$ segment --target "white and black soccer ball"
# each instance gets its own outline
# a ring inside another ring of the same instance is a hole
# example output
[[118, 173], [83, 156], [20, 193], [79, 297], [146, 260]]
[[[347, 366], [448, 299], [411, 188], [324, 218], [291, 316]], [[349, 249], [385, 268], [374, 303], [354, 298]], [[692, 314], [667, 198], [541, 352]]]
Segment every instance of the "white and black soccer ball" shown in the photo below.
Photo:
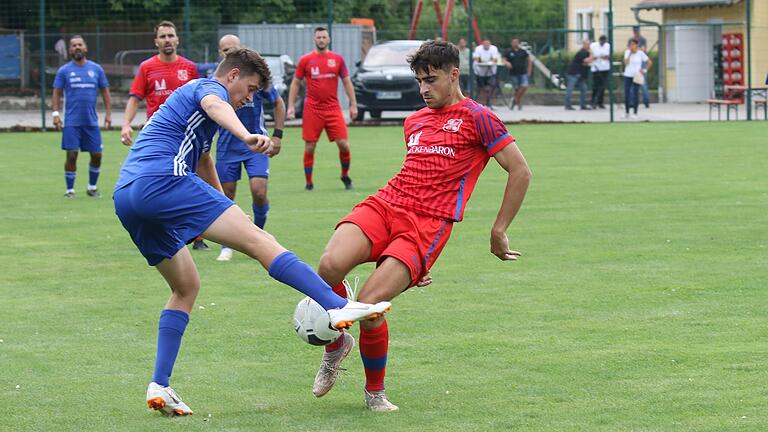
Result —
[[306, 297], [297, 304], [294, 314], [293, 320], [296, 333], [304, 342], [318, 346], [326, 345], [333, 342], [341, 336], [341, 332], [332, 327], [329, 318], [328, 314], [324, 308], [309, 297]]

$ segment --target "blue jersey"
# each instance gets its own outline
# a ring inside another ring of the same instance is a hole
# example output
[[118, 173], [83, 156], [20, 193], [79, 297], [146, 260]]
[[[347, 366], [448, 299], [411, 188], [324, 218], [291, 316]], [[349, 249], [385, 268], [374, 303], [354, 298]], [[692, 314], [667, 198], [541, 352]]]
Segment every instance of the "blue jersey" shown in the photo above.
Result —
[[71, 61], [58, 69], [52, 88], [63, 89], [65, 108], [65, 126], [98, 126], [98, 118], [96, 112], [97, 97], [100, 89], [109, 87], [109, 83], [101, 66], [91, 61], [86, 60], [85, 64], [81, 65]]
[[201, 155], [210, 151], [211, 141], [219, 126], [206, 115], [200, 104], [202, 99], [208, 95], [215, 95], [228, 103], [229, 98], [227, 90], [223, 85], [214, 79], [205, 78], [191, 81], [174, 91], [166, 101], [144, 126], [123, 165], [115, 190], [119, 189], [129, 184], [137, 178], [149, 176], [185, 176], [195, 172]]
[[[262, 100], [268, 100], [273, 103], [279, 98], [279, 92], [272, 86], [268, 91], [260, 90], [253, 93], [253, 102], [247, 104], [236, 111], [237, 116], [250, 133], [267, 135], [267, 130], [265, 125], [262, 107]], [[247, 145], [234, 136], [227, 130], [220, 128], [220, 133], [216, 149], [216, 160], [220, 162], [233, 162], [245, 160], [251, 157], [255, 154]]]

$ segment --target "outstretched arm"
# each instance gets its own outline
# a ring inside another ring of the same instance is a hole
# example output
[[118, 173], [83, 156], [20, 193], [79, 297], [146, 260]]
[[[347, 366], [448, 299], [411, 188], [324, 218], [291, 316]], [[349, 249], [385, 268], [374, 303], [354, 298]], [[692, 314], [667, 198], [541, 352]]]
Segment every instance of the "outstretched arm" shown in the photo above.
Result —
[[511, 143], [498, 152], [493, 156], [497, 161], [508, 173], [508, 178], [501, 205], [495, 221], [492, 228], [490, 240], [491, 252], [502, 260], [516, 260], [522, 254], [509, 248], [508, 239], [506, 231], [518, 212], [525, 196], [532, 175], [525, 159], [515, 143]]
[[250, 134], [246, 128], [239, 119], [231, 105], [215, 95], [209, 94], [202, 98], [200, 105], [209, 117], [222, 127], [228, 130], [237, 138], [249, 146], [252, 151], [259, 153], [271, 154], [272, 149], [272, 143], [268, 136], [254, 134]]

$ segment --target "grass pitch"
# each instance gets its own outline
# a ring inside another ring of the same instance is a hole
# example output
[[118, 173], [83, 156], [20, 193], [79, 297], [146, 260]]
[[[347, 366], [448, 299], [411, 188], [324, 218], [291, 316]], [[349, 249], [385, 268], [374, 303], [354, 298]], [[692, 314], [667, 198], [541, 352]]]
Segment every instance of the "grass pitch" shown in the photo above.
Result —
[[[56, 133], [0, 133], [1, 164], [0, 233], [0, 431], [114, 430], [427, 431], [706, 431], [767, 430], [766, 307], [765, 277], [768, 260], [768, 200], [766, 123], [724, 123], [510, 126], [535, 175], [522, 210], [509, 231], [510, 244], [525, 254], [518, 263], [500, 262], [488, 252], [489, 229], [496, 214], [504, 183], [503, 171], [492, 160], [475, 190], [463, 223], [459, 224], [433, 272], [434, 285], [413, 289], [396, 299], [389, 318], [391, 335], [387, 391], [402, 411], [378, 416], [363, 410], [361, 361], [355, 352], [345, 364], [349, 370], [326, 398], [314, 399], [310, 389], [322, 351], [299, 342], [289, 322], [299, 294], [273, 281], [255, 263], [239, 254], [229, 264], [214, 261], [218, 250], [194, 254], [202, 279], [202, 289], [171, 382], [197, 414], [188, 418], [165, 419], [145, 408], [144, 393], [153, 368], [157, 318], [169, 292], [159, 273], [147, 266], [114, 215], [110, 193], [126, 151], [118, 142], [118, 132], [106, 133], [101, 201], [86, 198], [87, 157], [80, 155], [76, 200], [64, 201], [63, 156]], [[287, 130], [283, 153], [273, 160], [268, 231], [314, 266], [337, 220], [397, 171], [405, 154], [401, 128], [351, 128], [352, 174], [357, 191], [343, 192], [335, 146], [321, 142], [316, 159], [315, 192], [304, 192], [299, 129]], [[249, 212], [249, 194], [241, 182], [237, 201]], [[365, 278], [372, 267], [365, 265], [350, 276]]]

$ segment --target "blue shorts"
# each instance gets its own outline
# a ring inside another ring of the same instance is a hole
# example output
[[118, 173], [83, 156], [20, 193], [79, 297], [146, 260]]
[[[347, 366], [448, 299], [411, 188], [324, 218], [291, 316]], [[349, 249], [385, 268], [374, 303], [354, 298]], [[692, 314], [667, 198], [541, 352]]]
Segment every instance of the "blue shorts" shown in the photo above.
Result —
[[248, 178], [258, 177], [265, 178], [269, 178], [269, 158], [266, 154], [255, 153], [250, 158], [240, 161], [216, 161], [216, 168], [220, 182], [224, 183], [240, 181], [241, 175], [241, 162], [245, 167]]
[[526, 74], [521, 74], [517, 75], [510, 75], [510, 80], [513, 86], [517, 88], [520, 87], [528, 87], [529, 85], [528, 75]]
[[226, 210], [235, 203], [209, 185], [195, 174], [186, 176], [162, 176], [142, 177], [115, 191], [113, 195], [116, 214], [149, 265], [154, 266], [166, 258], [171, 258], [182, 248], [202, 233]]
[[65, 126], [63, 129], [61, 149], [69, 151], [77, 151], [79, 150], [98, 153], [102, 152], [102, 142], [100, 130], [98, 126]]

